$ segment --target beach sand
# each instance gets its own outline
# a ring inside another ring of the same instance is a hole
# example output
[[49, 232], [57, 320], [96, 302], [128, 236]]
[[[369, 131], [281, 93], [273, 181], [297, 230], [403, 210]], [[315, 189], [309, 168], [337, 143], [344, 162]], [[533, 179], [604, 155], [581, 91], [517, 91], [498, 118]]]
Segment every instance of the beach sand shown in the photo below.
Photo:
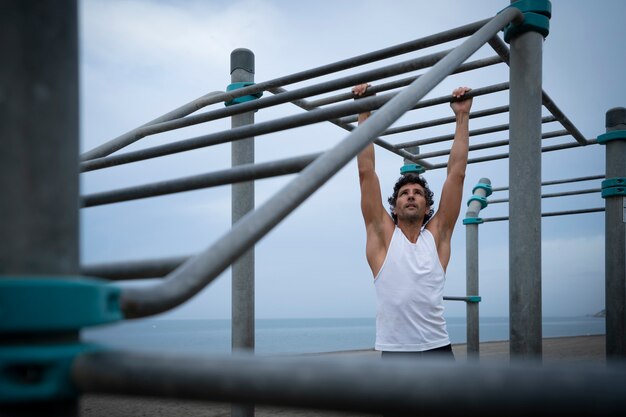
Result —
[[[129, 416], [146, 417], [201, 417], [229, 417], [231, 410], [230, 404], [206, 402], [104, 395], [82, 395], [80, 402], [81, 417], [125, 417]], [[588, 363], [603, 364], [605, 360], [605, 335], [590, 336], [566, 337], [543, 339], [543, 362], [547, 364], [552, 363]], [[371, 416], [373, 414], [353, 413], [299, 409], [284, 407], [256, 406], [254, 416], [261, 417], [277, 416], [308, 417], [344, 417]], [[509, 361], [509, 341], [500, 342], [485, 342], [480, 344], [480, 357], [483, 362]], [[360, 357], [378, 360], [380, 353], [372, 350], [363, 350], [315, 354], [319, 356], [336, 357]], [[466, 344], [453, 345], [456, 360], [460, 362], [466, 362]]]

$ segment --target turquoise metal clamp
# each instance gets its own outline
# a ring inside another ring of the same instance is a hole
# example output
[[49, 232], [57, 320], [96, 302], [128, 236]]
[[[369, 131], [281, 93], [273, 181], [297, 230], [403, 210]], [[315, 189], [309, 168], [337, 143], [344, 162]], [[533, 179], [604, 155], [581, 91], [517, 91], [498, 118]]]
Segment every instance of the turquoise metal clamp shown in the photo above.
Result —
[[626, 196], [626, 177], [618, 177], [614, 178], [607, 179], [602, 182], [602, 190], [601, 192], [602, 198], [605, 198], [617, 196]]
[[489, 197], [492, 193], [492, 187], [490, 184], [482, 183], [478, 183], [472, 190], [472, 194], [474, 194], [475, 193], [477, 189], [481, 189], [485, 190], [486, 194], [486, 197]]
[[478, 303], [482, 301], [482, 300], [481, 296], [468, 296], [467, 298], [467, 302], [470, 303]]
[[425, 172], [425, 168], [418, 164], [406, 164], [400, 168], [400, 172], [402, 176], [406, 174], [411, 173], [421, 174]]
[[465, 225], [476, 224], [480, 224], [484, 223], [483, 219], [478, 217], [471, 217], [467, 218], [464, 218], [463, 220], [463, 224]]
[[512, 38], [522, 33], [533, 31], [542, 34], [544, 38], [548, 36], [549, 32], [549, 23], [551, 16], [551, 2], [548, 0], [520, 0], [508, 6], [518, 8], [524, 15], [524, 22], [518, 25], [510, 23], [503, 29], [504, 33], [504, 39], [508, 44]]
[[0, 346], [0, 403], [30, 402], [74, 398], [77, 394], [70, 377], [71, 364], [76, 356], [87, 351], [98, 350], [97, 346], [79, 343], [46, 343], [50, 339], [54, 340], [54, 335], [61, 335], [78, 331], [83, 327], [115, 322], [123, 318], [120, 306], [120, 289], [102, 280], [79, 277], [40, 277], [26, 278], [7, 277], [0, 280], [0, 336], [19, 339], [27, 335], [29, 341]]
[[[261, 97], [263, 95], [262, 91], [257, 93], [243, 96], [235, 98], [229, 101], [225, 102], [225, 106], [229, 106], [255, 100]], [[232, 83], [227, 86], [226, 91], [231, 91], [242, 88], [250, 86], [256, 84], [253, 82], [238, 82], [236, 83]]]
[[617, 130], [615, 131], [609, 132], [598, 136], [597, 139], [597, 143], [600, 144], [605, 145], [607, 142], [615, 140], [626, 140], [626, 130]]
[[40, 346], [8, 346], [0, 348], [0, 396], [0, 404], [32, 402], [40, 401], [70, 399], [74, 398], [79, 394], [70, 378], [72, 363], [75, 357], [82, 353], [101, 350], [101, 348], [93, 345], [74, 343], [76, 344]]
[[49, 333], [76, 330], [88, 326], [114, 322], [122, 319], [122, 313], [119, 305], [120, 289], [101, 280], [76, 277], [56, 278], [15, 278], [7, 277], [0, 280], [0, 304], [2, 308], [0, 315], [0, 333], [7, 333], [44, 332]]
[[487, 207], [488, 203], [487, 199], [485, 197], [473, 195], [473, 196], [468, 199], [467, 205], [469, 206], [472, 201], [478, 201], [481, 205], [481, 209], [485, 209], [483, 208]]

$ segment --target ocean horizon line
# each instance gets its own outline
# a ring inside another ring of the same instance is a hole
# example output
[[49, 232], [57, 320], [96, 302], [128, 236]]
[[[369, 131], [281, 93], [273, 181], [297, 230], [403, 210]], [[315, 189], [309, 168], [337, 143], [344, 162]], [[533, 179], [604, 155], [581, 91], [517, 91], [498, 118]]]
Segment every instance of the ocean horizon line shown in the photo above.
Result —
[[[335, 316], [331, 317], [256, 317], [255, 320], [367, 320], [375, 320], [375, 316], [363, 317], [365, 316], [353, 317], [342, 317]], [[135, 320], [159, 320], [163, 321], [174, 320], [209, 320], [232, 321], [232, 318], [217, 318], [195, 317], [167, 317], [163, 318], [155, 317], [148, 317], [140, 319], [132, 319]], [[550, 315], [542, 316], [543, 319], [567, 319], [589, 317], [602, 319], [606, 317], [597, 316], [598, 313], [589, 313], [581, 315]], [[490, 319], [504, 319], [509, 317], [506, 315], [484, 315], [479, 318]], [[450, 315], [443, 318], [457, 320], [466, 318], [466, 316]]]

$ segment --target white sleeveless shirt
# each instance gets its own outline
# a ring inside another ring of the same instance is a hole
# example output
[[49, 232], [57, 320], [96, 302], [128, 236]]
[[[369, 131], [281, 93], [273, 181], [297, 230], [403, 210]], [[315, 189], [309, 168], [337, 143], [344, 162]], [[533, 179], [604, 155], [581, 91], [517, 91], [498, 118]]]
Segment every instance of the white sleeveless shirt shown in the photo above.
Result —
[[374, 281], [377, 299], [376, 338], [375, 349], [385, 351], [422, 351], [445, 346], [450, 343], [443, 314], [443, 290], [445, 279], [445, 274], [440, 262], [433, 235], [426, 229], [422, 230], [415, 244], [411, 243], [400, 229], [396, 226], [382, 267]]

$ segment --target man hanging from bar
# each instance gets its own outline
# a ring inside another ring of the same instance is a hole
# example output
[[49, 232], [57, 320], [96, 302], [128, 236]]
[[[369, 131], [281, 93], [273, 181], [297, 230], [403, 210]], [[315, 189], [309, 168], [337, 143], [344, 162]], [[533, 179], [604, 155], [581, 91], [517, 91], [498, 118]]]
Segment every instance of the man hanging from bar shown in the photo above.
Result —
[[[401, 176], [394, 186], [393, 195], [388, 199], [391, 215], [383, 207], [380, 183], [375, 170], [375, 157], [374, 146], [370, 144], [357, 158], [361, 191], [361, 208], [366, 228], [366, 257], [373, 274], [377, 298], [376, 338], [375, 349], [381, 351], [383, 358], [409, 356], [454, 359], [443, 313], [443, 290], [446, 270], [451, 254], [451, 236], [460, 211], [464, 179], [468, 156], [469, 126], [469, 114], [473, 99], [463, 97], [471, 88], [459, 87], [453, 91], [451, 106], [456, 118], [456, 130], [448, 162], [446, 179], [443, 186], [438, 210], [433, 216], [433, 194], [424, 178], [414, 173], [408, 173]], [[361, 84], [351, 89], [356, 99], [366, 94], [369, 84]], [[371, 114], [367, 112], [359, 114], [358, 123], [364, 123]]]

